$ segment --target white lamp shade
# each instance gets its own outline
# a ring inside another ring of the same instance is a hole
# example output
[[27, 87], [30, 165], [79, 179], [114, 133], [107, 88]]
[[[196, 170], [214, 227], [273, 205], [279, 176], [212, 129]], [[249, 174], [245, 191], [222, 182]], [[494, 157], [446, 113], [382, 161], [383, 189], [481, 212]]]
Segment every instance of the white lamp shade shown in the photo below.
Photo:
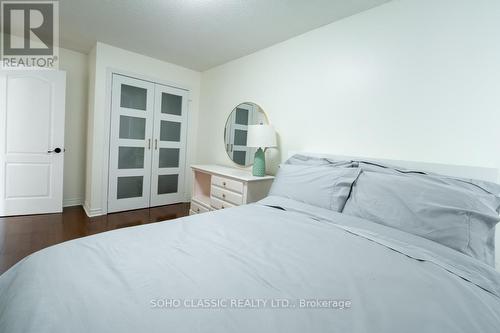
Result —
[[276, 138], [276, 133], [272, 125], [248, 125], [247, 142], [248, 147], [264, 148], [271, 147], [277, 147]]

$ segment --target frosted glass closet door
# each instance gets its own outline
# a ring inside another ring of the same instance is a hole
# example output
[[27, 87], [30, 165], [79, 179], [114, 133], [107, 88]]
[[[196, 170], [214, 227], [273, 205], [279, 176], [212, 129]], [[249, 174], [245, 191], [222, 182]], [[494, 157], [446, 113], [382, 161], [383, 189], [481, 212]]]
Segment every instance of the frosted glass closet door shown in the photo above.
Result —
[[154, 112], [154, 83], [114, 74], [112, 85], [112, 107], [110, 137], [109, 178], [108, 201], [108, 211], [112, 212], [149, 207], [150, 203], [151, 168], [152, 140]]
[[151, 183], [151, 206], [156, 206], [184, 201], [184, 188], [186, 143], [187, 125], [187, 114], [188, 92], [184, 90], [157, 84], [155, 86], [155, 99], [154, 124], [153, 135], [154, 139], [153, 146], [152, 172]]

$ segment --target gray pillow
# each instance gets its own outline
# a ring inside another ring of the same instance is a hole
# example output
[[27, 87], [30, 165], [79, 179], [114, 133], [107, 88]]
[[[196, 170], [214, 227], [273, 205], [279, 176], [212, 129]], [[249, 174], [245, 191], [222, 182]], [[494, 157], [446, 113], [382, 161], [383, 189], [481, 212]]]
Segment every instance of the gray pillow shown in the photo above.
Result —
[[437, 181], [442, 180], [447, 184], [456, 186], [471, 190], [471, 191], [479, 193], [487, 192], [497, 197], [500, 197], [500, 185], [495, 183], [467, 178], [461, 178], [448, 176], [425, 171], [412, 169], [407, 169], [391, 165], [379, 163], [380, 162], [353, 161], [353, 165], [360, 168], [363, 171], [370, 171], [380, 173], [395, 174], [399, 175], [404, 174], [415, 177], [429, 177], [433, 178]]
[[343, 213], [360, 217], [414, 234], [437, 242], [494, 266], [494, 248], [495, 226], [499, 219], [500, 199], [482, 188], [470, 183], [454, 179], [447, 179], [438, 175], [412, 174], [401, 173], [397, 174], [373, 172], [363, 170], [353, 187], [349, 198], [345, 205]]
[[295, 154], [286, 161], [285, 164], [296, 165], [322, 166], [341, 167], [356, 167], [357, 163], [352, 161], [346, 160], [334, 160], [327, 158], [323, 158], [308, 156], [307, 155]]
[[297, 165], [281, 164], [269, 193], [269, 195], [281, 196], [313, 205], [323, 208], [341, 212], [349, 195], [352, 185], [359, 175], [360, 170], [356, 168], [334, 168], [327, 166]]

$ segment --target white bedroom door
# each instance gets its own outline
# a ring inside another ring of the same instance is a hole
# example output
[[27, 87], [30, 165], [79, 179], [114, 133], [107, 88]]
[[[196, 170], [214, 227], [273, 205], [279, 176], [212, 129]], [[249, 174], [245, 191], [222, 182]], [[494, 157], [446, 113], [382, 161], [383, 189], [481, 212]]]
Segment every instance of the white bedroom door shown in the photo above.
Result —
[[31, 70], [27, 71], [0, 71], [0, 216], [53, 213], [62, 211], [64, 153], [65, 84], [65, 72], [44, 70], [40, 71]]
[[153, 144], [152, 139], [152, 134], [154, 111], [154, 83], [114, 74], [112, 78], [112, 101], [110, 139], [109, 174], [108, 203], [108, 212], [114, 212], [149, 207], [151, 174], [151, 160]]
[[155, 101], [154, 124], [153, 134], [154, 140], [154, 146], [152, 164], [151, 201], [151, 206], [155, 206], [169, 204], [183, 201], [184, 194], [185, 160], [186, 148], [188, 91], [159, 84], [155, 84]]

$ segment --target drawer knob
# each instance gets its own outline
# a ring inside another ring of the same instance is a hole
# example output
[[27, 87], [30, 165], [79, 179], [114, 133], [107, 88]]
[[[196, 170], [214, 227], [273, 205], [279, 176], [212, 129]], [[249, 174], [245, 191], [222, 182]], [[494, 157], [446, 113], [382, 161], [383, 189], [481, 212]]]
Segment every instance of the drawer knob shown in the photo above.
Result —
[[223, 204], [221, 207], [221, 209], [224, 209], [225, 208]]
[[226, 182], [223, 182], [223, 186], [226, 186]]
[[221, 195], [223, 196], [221, 197], [226, 198], [226, 195], [224, 194]]
[[198, 212], [201, 210], [198, 208], [195, 210]]

